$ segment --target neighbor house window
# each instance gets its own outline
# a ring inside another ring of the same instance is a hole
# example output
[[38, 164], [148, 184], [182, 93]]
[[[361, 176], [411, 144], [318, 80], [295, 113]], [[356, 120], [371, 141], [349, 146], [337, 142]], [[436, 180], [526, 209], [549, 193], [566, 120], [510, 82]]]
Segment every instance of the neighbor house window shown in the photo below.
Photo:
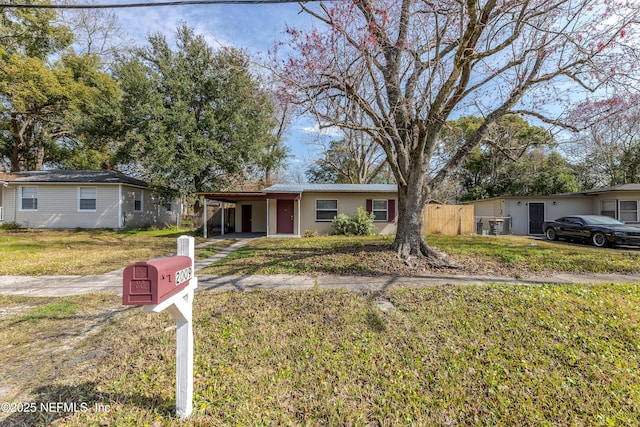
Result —
[[316, 221], [332, 221], [338, 214], [338, 204], [337, 200], [316, 200]]
[[143, 211], [143, 194], [142, 190], [139, 190], [139, 189], [134, 191], [134, 210], [135, 212], [139, 212]]
[[38, 187], [20, 187], [21, 210], [30, 211], [36, 211], [38, 208]]
[[388, 222], [388, 200], [377, 200], [373, 199], [372, 202], [372, 212], [375, 216], [374, 221], [381, 221]]
[[638, 201], [619, 201], [619, 213], [620, 217], [619, 220], [625, 222], [638, 222]]
[[601, 206], [601, 215], [606, 216], [613, 218], [616, 218], [616, 202], [613, 200], [609, 201], [602, 201]]
[[96, 187], [80, 187], [78, 192], [79, 196], [78, 210], [83, 211], [96, 211], [97, 201], [97, 192]]

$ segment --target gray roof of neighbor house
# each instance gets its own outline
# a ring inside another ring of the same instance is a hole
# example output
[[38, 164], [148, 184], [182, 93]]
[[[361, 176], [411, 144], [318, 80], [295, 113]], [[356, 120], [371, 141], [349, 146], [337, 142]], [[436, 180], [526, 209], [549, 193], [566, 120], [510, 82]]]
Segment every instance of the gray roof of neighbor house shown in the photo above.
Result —
[[81, 183], [104, 184], [124, 184], [142, 187], [149, 187], [148, 183], [111, 170], [48, 170], [46, 171], [39, 171], [17, 172], [3, 175], [1, 178], [9, 183], [15, 182], [20, 183]]
[[263, 190], [264, 193], [291, 193], [314, 192], [397, 192], [397, 185], [379, 184], [291, 184], [276, 184]]
[[633, 183], [629, 184], [624, 184], [615, 186], [599, 188], [573, 193], [568, 194], [594, 194], [606, 192], [621, 191], [640, 191], [640, 183]]
[[568, 197], [572, 198], [588, 196], [592, 196], [604, 193], [615, 192], [636, 191], [634, 192], [640, 191], [640, 183], [631, 183], [608, 187], [604, 187], [593, 189], [574, 192], [560, 193], [545, 195], [514, 196], [499, 196], [485, 199], [471, 200], [466, 203], [482, 202], [491, 200], [491, 201], [499, 199], [532, 199], [549, 198]]

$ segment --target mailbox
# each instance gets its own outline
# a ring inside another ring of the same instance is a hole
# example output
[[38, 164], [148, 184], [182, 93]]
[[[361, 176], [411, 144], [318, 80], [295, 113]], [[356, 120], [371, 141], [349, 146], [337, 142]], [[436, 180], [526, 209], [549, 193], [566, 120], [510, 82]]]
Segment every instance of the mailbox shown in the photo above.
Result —
[[158, 260], [145, 262], [139, 262], [126, 267], [123, 274], [123, 305], [153, 305], [159, 303], [188, 285], [193, 275], [191, 258], [187, 256], [176, 256]]

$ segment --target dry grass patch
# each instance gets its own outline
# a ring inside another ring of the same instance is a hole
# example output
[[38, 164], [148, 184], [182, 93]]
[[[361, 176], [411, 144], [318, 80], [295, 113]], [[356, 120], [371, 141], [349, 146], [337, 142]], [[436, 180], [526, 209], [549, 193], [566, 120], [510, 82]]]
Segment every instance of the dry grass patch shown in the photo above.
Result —
[[[46, 230], [0, 231], [0, 251], [2, 255], [2, 262], [0, 266], [0, 275], [83, 275], [98, 274], [118, 269], [135, 262], [156, 258], [175, 252], [177, 239], [181, 235], [190, 233], [186, 230], [179, 232], [169, 229], [163, 230], [127, 230], [118, 232], [107, 230], [62, 230], [58, 231]], [[207, 249], [207, 255], [231, 244], [233, 240], [222, 240]], [[204, 242], [204, 239], [197, 239], [196, 243]]]
[[471, 275], [521, 277], [531, 274], [540, 275], [561, 272], [592, 273], [640, 273], [640, 249], [599, 249], [583, 245], [544, 241], [520, 236], [457, 236], [429, 235], [426, 240], [434, 247], [445, 253], [461, 267], [454, 270], [434, 267], [424, 260], [412, 259], [414, 266], [410, 267], [400, 260], [391, 248], [394, 236], [378, 236], [356, 237], [330, 236], [296, 239], [257, 239], [213, 265], [203, 270], [202, 274], [235, 275], [258, 274], [339, 274], [373, 276], [384, 275], [464, 274]]
[[[312, 426], [427, 425], [594, 425], [640, 425], [640, 286], [621, 285], [519, 286], [500, 285], [396, 289], [380, 294], [360, 294], [344, 291], [198, 292], [195, 301], [194, 322], [196, 336], [194, 414], [188, 421], [174, 419], [175, 332], [169, 315], [150, 315], [137, 308], [121, 312], [102, 325], [100, 331], [44, 364], [74, 362], [73, 369], [62, 369], [42, 379], [30, 398], [35, 401], [60, 398], [109, 406], [109, 412], [56, 414], [67, 425], [308, 425]], [[41, 421], [43, 414], [15, 414], [6, 421], [31, 425]], [[392, 303], [396, 309], [382, 313], [376, 303], [382, 300]], [[4, 320], [15, 328], [24, 326], [11, 318], [25, 315], [17, 313]], [[94, 351], [98, 356], [88, 362], [82, 358]], [[80, 306], [81, 300], [74, 298], [67, 300]]]

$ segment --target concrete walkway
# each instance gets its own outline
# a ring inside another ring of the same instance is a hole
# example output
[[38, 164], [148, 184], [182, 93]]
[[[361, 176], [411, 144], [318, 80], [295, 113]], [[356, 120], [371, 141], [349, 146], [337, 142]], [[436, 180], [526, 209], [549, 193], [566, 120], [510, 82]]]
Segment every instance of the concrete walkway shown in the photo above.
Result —
[[503, 277], [448, 275], [433, 275], [408, 277], [398, 276], [380, 276], [374, 277], [352, 276], [322, 275], [316, 277], [296, 275], [261, 275], [239, 276], [213, 276], [199, 275], [199, 290], [238, 290], [243, 291], [260, 289], [267, 290], [274, 290], [311, 289], [315, 287], [327, 289], [334, 289], [339, 288], [360, 291], [380, 291], [394, 287], [421, 286], [470, 285], [476, 285], [490, 283], [500, 283], [524, 285], [579, 283], [640, 283], [640, 275], [610, 275], [598, 274], [586, 275], [561, 274], [547, 277], [534, 277], [519, 279]]
[[[412, 286], [475, 285], [485, 283], [508, 283], [524, 285], [532, 285], [546, 283], [640, 283], [640, 274], [631, 275], [601, 274], [582, 275], [565, 273], [552, 276], [522, 278], [451, 275], [432, 275], [408, 277], [383, 276], [375, 277], [321, 275], [316, 277], [300, 275], [270, 275], [224, 276], [201, 275], [196, 273], [199, 283], [198, 291], [211, 290], [227, 291], [232, 290], [281, 289], [281, 290], [321, 288], [331, 289], [338, 288], [366, 291], [379, 291], [393, 287]], [[103, 292], [122, 294], [122, 282], [123, 268], [100, 275], [81, 276], [0, 276], [0, 294], [40, 297], [54, 296], [58, 297], [90, 293]], [[195, 262], [196, 272], [226, 256], [250, 242], [254, 236], [241, 239], [207, 259]], [[206, 247], [214, 242], [208, 242], [197, 246]]]

